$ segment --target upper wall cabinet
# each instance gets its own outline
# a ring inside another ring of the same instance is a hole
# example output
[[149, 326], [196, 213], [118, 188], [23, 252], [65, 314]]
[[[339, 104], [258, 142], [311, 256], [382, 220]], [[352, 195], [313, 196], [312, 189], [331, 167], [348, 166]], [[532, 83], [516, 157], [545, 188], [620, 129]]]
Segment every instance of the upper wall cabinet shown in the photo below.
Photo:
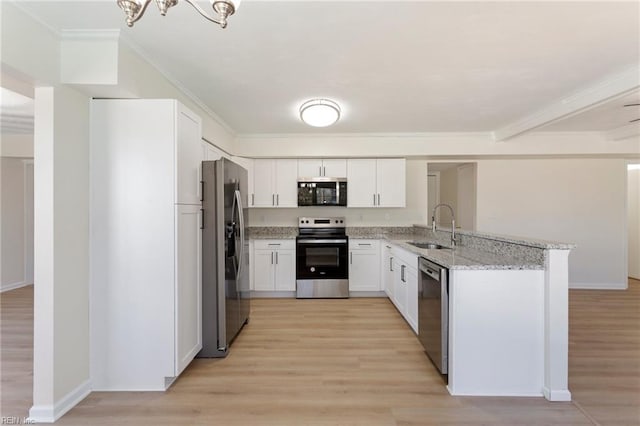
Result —
[[[200, 204], [201, 196], [200, 173], [202, 157], [202, 139], [201, 120], [199, 116], [189, 110], [178, 102], [175, 102], [176, 114], [175, 122], [176, 146], [176, 204]], [[149, 149], [153, 149], [153, 144], [152, 142]]]
[[343, 178], [347, 176], [347, 159], [298, 159], [298, 178], [319, 177], [328, 177]]
[[348, 196], [348, 207], [406, 207], [406, 159], [348, 159], [347, 164]]
[[297, 207], [297, 184], [298, 160], [284, 159], [255, 159], [253, 165], [253, 191], [250, 198], [250, 207]]

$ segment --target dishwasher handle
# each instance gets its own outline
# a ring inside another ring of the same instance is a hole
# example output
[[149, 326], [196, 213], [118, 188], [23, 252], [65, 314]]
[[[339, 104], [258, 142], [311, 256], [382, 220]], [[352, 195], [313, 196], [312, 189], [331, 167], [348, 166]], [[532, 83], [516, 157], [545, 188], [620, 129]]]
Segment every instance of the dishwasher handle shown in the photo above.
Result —
[[441, 269], [443, 268], [439, 265], [437, 265], [424, 259], [420, 259], [419, 266], [420, 271], [437, 281], [440, 281]]

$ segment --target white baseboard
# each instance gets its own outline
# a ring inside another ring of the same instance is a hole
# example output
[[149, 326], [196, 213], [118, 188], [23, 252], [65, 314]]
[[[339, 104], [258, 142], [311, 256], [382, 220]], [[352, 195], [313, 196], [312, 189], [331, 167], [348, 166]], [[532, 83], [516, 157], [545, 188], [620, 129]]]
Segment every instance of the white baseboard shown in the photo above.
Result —
[[628, 284], [626, 281], [622, 283], [569, 283], [569, 289], [577, 289], [598, 290], [625, 290], [628, 288]]
[[0, 292], [3, 292], [12, 290], [30, 285], [32, 285], [33, 284], [28, 282], [24, 281], [22, 282], [18, 282], [4, 285], [0, 288]]
[[75, 406], [91, 393], [91, 384], [89, 380], [87, 380], [62, 398], [53, 405], [32, 406], [29, 412], [29, 420], [36, 423], [53, 423]]
[[566, 402], [571, 401], [572, 396], [570, 390], [551, 390], [544, 386], [543, 390], [543, 394], [546, 399], [550, 401], [557, 402]]

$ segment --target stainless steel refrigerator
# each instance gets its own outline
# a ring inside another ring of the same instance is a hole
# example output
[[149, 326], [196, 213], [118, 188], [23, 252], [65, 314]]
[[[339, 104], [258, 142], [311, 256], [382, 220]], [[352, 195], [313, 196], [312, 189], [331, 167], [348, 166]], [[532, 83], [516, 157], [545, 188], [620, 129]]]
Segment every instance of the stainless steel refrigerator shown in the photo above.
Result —
[[225, 158], [217, 161], [206, 161], [202, 163], [203, 222], [202, 227], [202, 297], [203, 301], [202, 318], [203, 347], [196, 357], [223, 357], [227, 354], [230, 344], [249, 320], [250, 302], [249, 271], [249, 248], [247, 234], [248, 213], [247, 208], [247, 170]]

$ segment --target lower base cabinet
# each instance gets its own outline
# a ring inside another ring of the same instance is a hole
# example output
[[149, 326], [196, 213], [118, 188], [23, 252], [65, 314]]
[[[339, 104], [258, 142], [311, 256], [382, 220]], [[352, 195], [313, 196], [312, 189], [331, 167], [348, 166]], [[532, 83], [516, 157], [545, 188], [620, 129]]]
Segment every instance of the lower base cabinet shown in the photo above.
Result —
[[254, 291], [263, 291], [267, 292], [282, 291], [296, 291], [295, 256], [295, 240], [255, 240], [253, 244], [253, 275]]
[[375, 292], [380, 291], [380, 286], [381, 278], [379, 273], [380, 251], [380, 244], [379, 240], [365, 239], [349, 239], [349, 291], [371, 291]]
[[390, 299], [411, 327], [416, 334], [418, 330], [418, 271], [417, 267], [418, 263], [418, 256], [400, 248], [392, 245], [385, 253], [385, 260], [388, 264], [388, 269], [385, 273], [385, 289]]

